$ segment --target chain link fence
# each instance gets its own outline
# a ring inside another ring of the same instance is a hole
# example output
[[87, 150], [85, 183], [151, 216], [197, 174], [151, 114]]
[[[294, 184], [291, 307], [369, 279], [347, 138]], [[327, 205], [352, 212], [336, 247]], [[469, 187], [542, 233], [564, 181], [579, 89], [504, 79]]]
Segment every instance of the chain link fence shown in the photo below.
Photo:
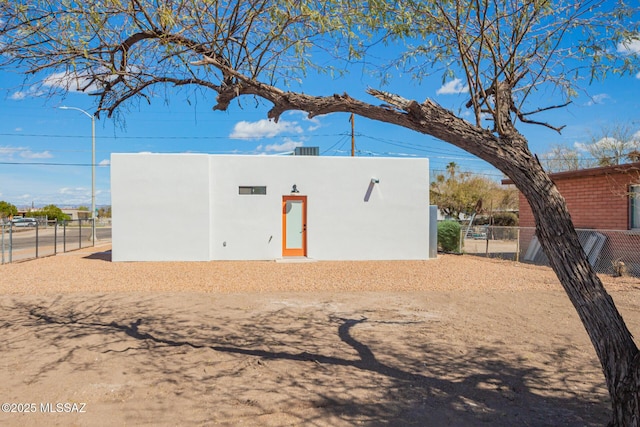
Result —
[[[461, 245], [463, 253], [474, 255], [511, 260], [539, 265], [549, 266], [549, 262], [538, 241], [533, 227], [515, 227], [475, 226], [468, 228], [463, 226], [461, 234]], [[578, 229], [577, 231], [581, 244], [587, 255], [591, 264], [598, 273], [614, 275], [629, 275], [640, 278], [640, 230], [606, 230]]]
[[106, 226], [96, 223], [95, 234], [92, 219], [73, 220], [58, 222], [39, 219], [33, 223], [21, 222], [0, 222], [1, 233], [0, 238], [0, 252], [2, 264], [39, 258], [89, 247], [95, 246], [96, 240], [111, 240], [111, 225]]

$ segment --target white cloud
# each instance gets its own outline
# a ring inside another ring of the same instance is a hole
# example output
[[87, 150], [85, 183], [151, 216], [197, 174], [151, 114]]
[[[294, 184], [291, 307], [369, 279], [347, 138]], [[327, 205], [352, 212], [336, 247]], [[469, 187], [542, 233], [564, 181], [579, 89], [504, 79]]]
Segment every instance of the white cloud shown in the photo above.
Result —
[[63, 187], [58, 190], [58, 194], [70, 195], [85, 194], [89, 191], [85, 188], [83, 187], [77, 187], [73, 188], [69, 187]]
[[105, 159], [101, 161], [98, 164], [98, 166], [106, 166], [110, 165], [110, 161], [109, 159]]
[[53, 156], [49, 151], [35, 152], [26, 147], [0, 146], [0, 158], [7, 158], [12, 159], [16, 157], [20, 157], [26, 159], [43, 159], [52, 158]]
[[317, 117], [309, 118], [309, 114], [305, 112], [301, 111], [292, 111], [287, 114], [290, 116], [297, 115], [302, 116], [303, 123], [304, 122], [309, 124], [309, 125], [306, 130], [309, 131], [314, 131], [322, 127], [321, 121], [320, 121], [319, 117]]
[[34, 87], [32, 87], [26, 91], [17, 91], [10, 95], [10, 99], [15, 100], [22, 100], [29, 97], [38, 97], [43, 95], [44, 91], [39, 90]]
[[0, 157], [12, 157], [19, 148], [18, 147], [0, 146]]
[[588, 147], [597, 147], [603, 149], [608, 149], [612, 147], [618, 147], [623, 145], [624, 143], [612, 137], [604, 137], [599, 140], [593, 143], [587, 143], [575, 142], [574, 146], [578, 151], [589, 152]]
[[265, 146], [259, 145], [256, 149], [257, 151], [274, 152], [285, 152], [294, 151], [296, 147], [303, 146], [303, 143], [298, 141], [294, 141], [288, 138], [285, 138], [283, 144], [269, 144]]
[[29, 200], [33, 197], [32, 196], [31, 194], [23, 194], [15, 197], [16, 199], [21, 200]]
[[307, 131], [314, 131], [322, 127], [321, 126], [320, 120], [319, 120], [316, 118], [305, 118], [305, 120], [313, 124], [307, 128]]
[[452, 94], [458, 94], [468, 92], [469, 87], [463, 84], [461, 79], [456, 78], [456, 79], [449, 81], [436, 91], [436, 94], [438, 95], [445, 94], [443, 95]]
[[27, 96], [26, 92], [20, 91], [18, 91], [12, 94], [11, 93], [10, 99], [15, 100], [21, 100], [26, 98]]
[[108, 80], [112, 78], [105, 70], [97, 70], [94, 75], [88, 71], [82, 72], [74, 72], [68, 71], [51, 74], [44, 79], [40, 85], [35, 85], [23, 91], [17, 91], [10, 95], [10, 99], [15, 100], [22, 100], [26, 98], [39, 97], [45, 95], [46, 91], [42, 88], [58, 88], [70, 92], [74, 92], [91, 93], [97, 91], [100, 87], [98, 82], [92, 81], [93, 77], [98, 77], [104, 80]]
[[611, 97], [607, 94], [602, 93], [604, 94], [597, 94], [592, 96], [590, 102], [589, 100], [586, 104], [587, 106], [591, 106], [595, 105], [604, 104], [605, 101]]
[[67, 206], [87, 205], [91, 203], [91, 193], [90, 189], [83, 187], [62, 187], [57, 190], [58, 196], [54, 198], [57, 202], [56, 204]]
[[275, 121], [264, 119], [254, 122], [241, 121], [236, 123], [230, 137], [234, 139], [257, 139], [267, 137], [273, 137], [283, 133], [302, 133], [303, 129], [299, 126], [297, 122], [293, 122], [282, 120], [276, 123]]
[[27, 159], [46, 159], [51, 158], [54, 156], [48, 151], [38, 152], [34, 152], [30, 150], [25, 150], [20, 153], [20, 157]]
[[91, 81], [91, 76], [87, 73], [61, 72], [59, 73], [55, 73], [44, 79], [43, 84], [44, 86], [61, 88], [67, 91], [76, 92], [84, 92], [89, 93], [94, 92], [100, 88], [96, 83]]
[[638, 79], [640, 79], [640, 72], [638, 72], [635, 77]]
[[617, 45], [617, 51], [620, 53], [630, 54], [633, 53], [637, 54], [640, 53], [640, 38], [635, 38], [628, 41], [622, 42]]

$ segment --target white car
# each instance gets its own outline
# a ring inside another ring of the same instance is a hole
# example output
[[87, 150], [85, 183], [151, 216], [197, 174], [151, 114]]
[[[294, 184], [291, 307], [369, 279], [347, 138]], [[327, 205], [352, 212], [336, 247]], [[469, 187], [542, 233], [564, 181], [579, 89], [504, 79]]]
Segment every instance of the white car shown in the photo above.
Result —
[[36, 227], [37, 225], [37, 221], [33, 218], [19, 217], [21, 218], [14, 218], [12, 219], [12, 223], [14, 227]]

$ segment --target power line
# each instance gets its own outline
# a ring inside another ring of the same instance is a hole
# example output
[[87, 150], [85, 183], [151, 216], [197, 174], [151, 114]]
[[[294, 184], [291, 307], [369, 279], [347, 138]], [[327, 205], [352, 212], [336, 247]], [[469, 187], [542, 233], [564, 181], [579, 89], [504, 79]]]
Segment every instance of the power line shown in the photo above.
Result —
[[[182, 136], [178, 135], [170, 136], [114, 136], [96, 135], [96, 139], [123, 140], [146, 140], [150, 139], [157, 140], [227, 140], [231, 141], [236, 140], [243, 140], [252, 141], [256, 139], [256, 136], [239, 137], [219, 136]], [[88, 137], [87, 135], [71, 135], [49, 134], [34, 134], [12, 133], [0, 133], [0, 136], [39, 138], [65, 138], [84, 139]], [[285, 138], [293, 138], [300, 137], [300, 134], [290, 134], [292, 135], [258, 136], [262, 139]], [[325, 137], [344, 136], [343, 132], [338, 134], [311, 134], [303, 135], [306, 137]]]

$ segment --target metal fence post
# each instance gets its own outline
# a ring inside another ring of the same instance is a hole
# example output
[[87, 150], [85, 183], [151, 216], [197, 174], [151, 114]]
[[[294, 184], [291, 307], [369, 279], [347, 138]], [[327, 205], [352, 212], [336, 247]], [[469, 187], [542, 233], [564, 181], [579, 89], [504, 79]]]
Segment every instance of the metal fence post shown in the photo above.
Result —
[[57, 240], [58, 222], [56, 217], [54, 224], [54, 255], [57, 255]]
[[77, 220], [79, 221], [79, 247], [81, 250], [82, 246], [82, 219]]
[[5, 225], [3, 221], [0, 228], [2, 233], [1, 241], [2, 249], [2, 264], [6, 263], [5, 262]]
[[9, 263], [12, 263], [12, 248], [13, 250], [12, 243], [12, 233], [13, 225], [12, 222], [9, 226]]
[[519, 226], [516, 230], [516, 257], [515, 261], [518, 262], [519, 262], [520, 247], [520, 230]]
[[491, 231], [491, 227], [487, 227], [485, 239], [486, 241], [485, 253], [485, 257], [489, 257], [489, 236]]
[[38, 250], [39, 248], [39, 224], [40, 223], [36, 222], [35, 239], [35, 258], [38, 258], [39, 254]]

